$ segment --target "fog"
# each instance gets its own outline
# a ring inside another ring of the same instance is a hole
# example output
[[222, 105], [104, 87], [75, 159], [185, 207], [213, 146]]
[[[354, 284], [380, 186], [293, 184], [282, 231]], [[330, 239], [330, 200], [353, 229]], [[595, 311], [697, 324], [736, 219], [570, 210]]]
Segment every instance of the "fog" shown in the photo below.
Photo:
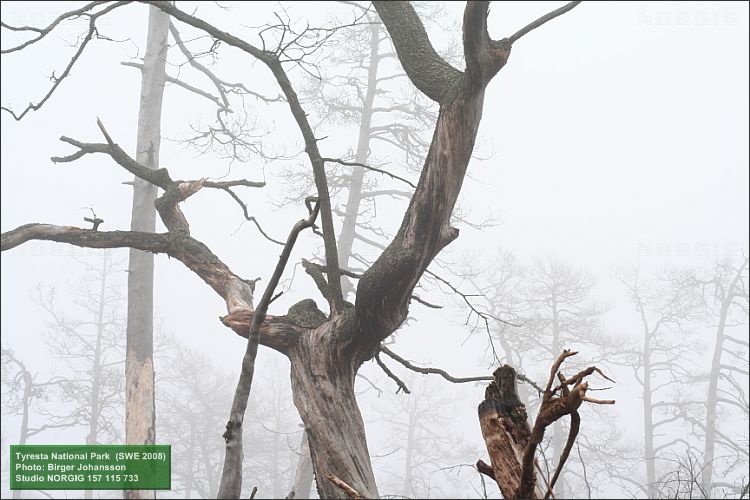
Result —
[[[748, 489], [748, 131], [748, 4], [736, 2], [585, 2], [515, 42], [509, 61], [487, 87], [478, 137], [453, 219], [461, 234], [428, 267], [448, 283], [426, 274], [414, 293], [439, 309], [412, 300], [407, 322], [385, 341], [391, 350], [421, 367], [439, 368], [454, 376], [487, 376], [507, 362], [542, 387], [561, 348], [580, 352], [566, 374], [594, 364], [617, 383], [591, 376], [594, 397], [617, 400], [613, 406], [582, 405], [580, 435], [559, 484], [556, 498], [741, 497]], [[103, 142], [97, 118], [117, 144], [134, 157], [142, 72], [121, 62], [143, 62], [149, 7], [133, 2], [97, 20], [102, 39], [94, 39], [43, 106], [18, 120], [3, 110], [0, 167], [2, 233], [32, 222], [87, 228], [93, 212], [104, 221], [99, 231], [130, 230], [133, 177], [106, 155], [87, 155], [71, 163], [52, 163], [49, 158], [77, 152], [59, 136], [90, 143]], [[172, 444], [173, 492], [156, 492], [162, 498], [215, 496], [224, 450], [224, 430], [247, 341], [216, 320], [228, 313], [224, 300], [176, 258], [155, 254], [156, 444]], [[489, 461], [476, 413], [488, 382], [454, 384], [435, 374], [420, 375], [382, 353], [380, 358], [412, 392], [406, 395], [374, 359], [363, 364], [355, 385], [379, 495], [401, 498], [500, 498], [498, 485], [475, 469], [476, 460]], [[40, 383], [56, 377], [86, 379], [86, 362], [63, 354], [75, 349], [69, 327], [91, 336], [96, 307], [80, 306], [85, 297], [99, 293], [102, 277], [91, 274], [109, 261], [108, 302], [112, 405], [98, 442], [124, 444], [124, 373], [127, 249], [93, 250], [56, 242], [30, 241], [1, 253], [0, 292], [2, 342]], [[250, 213], [273, 239], [284, 241], [294, 223], [308, 215], [302, 200], [316, 192], [303, 138], [286, 103], [230, 94], [233, 123], [240, 125], [250, 146], [238, 153], [220, 145], [187, 140], [216, 123], [217, 104], [174, 84], [165, 85], [160, 163], [176, 179], [265, 181], [264, 188], [236, 188]], [[257, 485], [257, 498], [284, 498], [292, 488], [303, 430], [291, 393], [289, 360], [274, 350], [260, 346], [246, 420], [243, 496]], [[333, 114], [331, 104], [358, 99], [356, 90], [330, 90], [368, 67], [365, 24], [339, 30], [301, 65], [286, 64], [323, 156], [356, 161], [360, 117]], [[263, 236], [231, 197], [219, 189], [204, 189], [181, 204], [193, 238], [203, 242], [238, 276], [257, 281], [256, 305], [275, 267], [281, 247]], [[43, 98], [70, 60], [88, 27], [86, 19], [63, 22], [40, 42], [2, 56], [0, 105], [17, 113]], [[288, 19], [302, 27], [352, 23], [362, 11], [346, 2], [179, 2], [178, 8], [257, 45], [261, 27]], [[417, 184], [439, 108], [403, 77], [386, 81], [374, 105], [421, 105], [426, 122], [417, 123], [408, 155], [391, 140], [370, 140], [365, 162]], [[184, 41], [211, 71], [272, 100], [282, 92], [270, 71], [245, 53], [176, 22]], [[355, 240], [348, 266], [361, 274], [397, 233], [409, 200], [396, 195], [375, 197], [360, 210], [363, 239]], [[311, 297], [325, 314], [329, 306], [301, 265], [302, 259], [325, 262], [323, 239], [307, 229], [299, 237], [268, 313], [279, 317], [298, 301]], [[418, 9], [433, 44], [455, 67], [464, 68], [460, 37], [464, 3], [450, 2]], [[20, 442], [18, 364], [3, 355], [2, 497], [9, 497], [8, 446]], [[488, 30], [493, 39], [504, 38], [561, 4], [557, 2], [496, 2], [489, 7]], [[46, 26], [62, 13], [83, 6], [78, 2], [2, 2], [2, 22], [12, 26]], [[327, 163], [336, 236], [341, 232], [354, 167]], [[51, 388], [31, 406], [30, 425], [37, 429], [69, 414], [77, 404]], [[653, 366], [668, 369], [651, 374], [655, 448], [646, 453], [643, 366], [648, 332], [655, 334]], [[717, 420], [707, 426], [708, 393], [722, 313], [730, 341], [723, 348]], [[557, 279], [578, 289], [558, 332], [541, 283]], [[170, 37], [166, 74], [215, 94], [211, 81], [188, 64]], [[88, 427], [81, 421], [31, 435], [27, 444], [85, 444]], [[367, 169], [364, 189], [414, 191], [413, 186]], [[707, 436], [718, 431], [711, 492], [701, 490]], [[567, 435], [549, 428], [541, 462], [546, 475], [554, 469], [556, 442]], [[2, 28], [2, 50], [24, 43], [30, 35]], [[532, 421], [540, 400], [534, 388], [519, 384]], [[414, 127], [406, 118], [378, 113], [372, 126], [404, 125]], [[396, 57], [383, 60], [382, 75], [402, 73]], [[640, 311], [632, 288], [635, 269], [639, 269]], [[393, 52], [387, 32], [381, 27], [382, 53]], [[722, 297], [736, 285], [730, 309], [721, 309]], [[205, 447], [187, 438], [191, 424]], [[94, 491], [94, 497], [117, 497], [121, 492]], [[71, 492], [47, 492], [52, 498], [79, 496]], [[194, 453], [205, 461], [188, 469]], [[648, 463], [656, 469], [649, 485]], [[167, 231], [157, 217], [157, 232]]]

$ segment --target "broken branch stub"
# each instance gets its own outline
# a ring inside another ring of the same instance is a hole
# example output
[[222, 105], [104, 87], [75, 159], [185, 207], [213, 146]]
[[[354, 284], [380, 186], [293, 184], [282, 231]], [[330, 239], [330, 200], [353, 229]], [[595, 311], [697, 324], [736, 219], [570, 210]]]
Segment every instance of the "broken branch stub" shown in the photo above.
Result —
[[[493, 478], [499, 486], [504, 498], [513, 498], [519, 488], [522, 472], [522, 459], [531, 435], [531, 429], [528, 423], [526, 409], [518, 396], [516, 385], [516, 370], [509, 365], [504, 365], [493, 372], [494, 379], [485, 390], [485, 399], [478, 407], [480, 425], [490, 458]], [[487, 474], [486, 468], [478, 465], [479, 470]], [[538, 495], [532, 498], [541, 498], [543, 492], [539, 490]]]
[[[565, 349], [552, 365], [550, 375], [534, 425], [530, 429], [525, 406], [519, 399], [516, 387], [516, 372], [510, 365], [504, 365], [493, 373], [494, 379], [486, 389], [485, 399], [479, 406], [479, 418], [483, 436], [491, 461], [491, 472], [481, 460], [476, 464], [478, 470], [496, 481], [504, 497], [510, 499], [540, 499], [549, 497], [578, 434], [581, 419], [578, 410], [584, 401], [596, 404], [614, 404], [614, 400], [599, 400], [585, 396], [589, 386], [584, 379], [595, 372], [611, 381], [601, 370], [595, 367], [590, 367], [567, 379], [559, 370], [565, 359], [578, 353]], [[543, 489], [537, 480], [535, 450], [542, 441], [546, 428], [567, 414], [571, 416], [570, 433], [551, 481]], [[561, 385], [552, 389], [555, 376], [560, 380]]]

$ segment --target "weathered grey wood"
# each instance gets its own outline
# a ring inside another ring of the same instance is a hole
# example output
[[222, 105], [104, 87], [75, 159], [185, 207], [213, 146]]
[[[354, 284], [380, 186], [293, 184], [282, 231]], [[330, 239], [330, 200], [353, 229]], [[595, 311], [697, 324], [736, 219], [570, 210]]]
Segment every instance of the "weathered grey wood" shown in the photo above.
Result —
[[[126, 368], [126, 444], [155, 444], [155, 408], [153, 350], [153, 303], [154, 259], [153, 254], [131, 248], [129, 257]], [[169, 16], [158, 9], [149, 6], [149, 23], [141, 89], [141, 96], [138, 123], [136, 159], [139, 163], [153, 169], [158, 168], [159, 158], [161, 113], [164, 88]], [[157, 193], [157, 186], [136, 177], [134, 183], [131, 227], [132, 231], [154, 232], [156, 212], [154, 205]], [[125, 498], [155, 498], [155, 491], [134, 490], [125, 492]]]
[[295, 474], [294, 483], [290, 492], [286, 498], [295, 498], [302, 499], [309, 498], [313, 477], [313, 468], [309, 445], [306, 431], [304, 431], [300, 449], [300, 454]]

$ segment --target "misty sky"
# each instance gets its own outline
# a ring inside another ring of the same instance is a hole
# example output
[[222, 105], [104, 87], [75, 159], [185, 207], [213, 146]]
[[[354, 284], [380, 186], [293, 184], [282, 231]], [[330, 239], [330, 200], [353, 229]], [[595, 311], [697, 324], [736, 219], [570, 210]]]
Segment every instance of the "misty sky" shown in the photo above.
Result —
[[[600, 276], [599, 298], [617, 302], [619, 294], [608, 274], [616, 264], [636, 262], [648, 269], [708, 263], [711, 259], [748, 253], [748, 3], [731, 2], [585, 2], [571, 12], [527, 36], [515, 45], [509, 63], [488, 87], [477, 155], [464, 182], [460, 203], [478, 221], [491, 212], [503, 219], [500, 225], [481, 231], [460, 225], [461, 235], [440, 257], [447, 263], [469, 255], [488, 260], [501, 247], [512, 251], [525, 261], [555, 254]], [[102, 230], [129, 229], [131, 199], [130, 175], [104, 155], [90, 155], [73, 163], [54, 165], [48, 158], [74, 152], [57, 138], [63, 135], [87, 142], [102, 142], [95, 120], [101, 119], [116, 142], [133, 154], [140, 87], [139, 71], [120, 65], [144, 55], [147, 7], [137, 4], [119, 10], [101, 29], [119, 44], [96, 39], [48, 103], [19, 122], [2, 112], [1, 189], [2, 232], [32, 221], [83, 227], [90, 206], [105, 220]], [[267, 181], [266, 189], [241, 191], [252, 212], [273, 236], [283, 240], [292, 224], [307, 213], [302, 205], [276, 206], [285, 191], [278, 164], [228, 162], [212, 154], [201, 155], [179, 143], [193, 124], [211, 121], [211, 105], [171, 85], [165, 92], [161, 159], [174, 178], [242, 178]], [[28, 363], [43, 372], [49, 365], [39, 347], [45, 319], [28, 295], [39, 282], [62, 289], [80, 278], [81, 270], [71, 258], [71, 247], [54, 243], [31, 242], [2, 254], [1, 295], [3, 345], [11, 345]], [[216, 320], [226, 312], [223, 300], [179, 262], [157, 255], [155, 299], [158, 321], [187, 344], [208, 353], [217, 363], [238, 368], [245, 343]], [[204, 190], [182, 205], [194, 237], [204, 242], [240, 276], [268, 281], [279, 248], [260, 237], [227, 195]], [[482, 338], [463, 344], [468, 333], [454, 307], [435, 311], [413, 304], [411, 312], [419, 321], [397, 336], [397, 352], [463, 375], [488, 374], [489, 366], [478, 362], [484, 351]], [[38, 46], [2, 58], [0, 103], [17, 110], [40, 98], [48, 88], [52, 71], [60, 73], [74, 49], [69, 46], [83, 28], [67, 27]], [[322, 308], [324, 301], [297, 263], [314, 252], [320, 240], [306, 233], [295, 249], [282, 285], [287, 292], [271, 306], [270, 314], [283, 314], [295, 301], [312, 296]], [[270, 142], [295, 157], [285, 166], [306, 170], [301, 138], [286, 107], [257, 105]], [[488, 24], [492, 37], [502, 39], [560, 2], [499, 2], [492, 5]], [[277, 3], [233, 5], [232, 16], [209, 4], [200, 4], [197, 13], [228, 31], [244, 33], [269, 20]], [[224, 48], [218, 68], [226, 68], [227, 79], [248, 81], [254, 89], [271, 96], [278, 93], [266, 70], [238, 51]], [[2, 2], [2, 20], [15, 25], [43, 25], [77, 2]], [[288, 4], [289, 17], [321, 20], [334, 13], [344, 16], [351, 11], [341, 4], [312, 2]], [[467, 410], [457, 419], [464, 433], [481, 441], [473, 406], [482, 399], [483, 387], [466, 388]], [[461, 3], [448, 4], [444, 30], [428, 25], [435, 45], [448, 46], [451, 26], [461, 21]], [[344, 155], [357, 139], [335, 130], [319, 144], [324, 156]], [[625, 400], [615, 408], [623, 420], [640, 413], [625, 380], [610, 396]], [[392, 234], [400, 222], [404, 204], [384, 204], [377, 220]], [[612, 311], [613, 330], [627, 334], [626, 306]], [[259, 368], [276, 354], [261, 348]], [[450, 306], [452, 299], [433, 292], [431, 300]], [[3, 48], [19, 41], [3, 30]], [[191, 12], [196, 2], [180, 2], [181, 9]], [[168, 65], [168, 74], [176, 75], [181, 69]]]

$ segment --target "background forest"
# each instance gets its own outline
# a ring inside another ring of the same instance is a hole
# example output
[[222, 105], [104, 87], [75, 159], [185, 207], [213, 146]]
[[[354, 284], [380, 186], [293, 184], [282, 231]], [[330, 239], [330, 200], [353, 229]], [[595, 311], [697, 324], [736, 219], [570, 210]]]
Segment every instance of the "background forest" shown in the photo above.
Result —
[[[593, 396], [616, 400], [615, 406], [582, 406], [581, 432], [555, 490], [556, 498], [745, 498], [750, 496], [748, 373], [748, 7], [746, 3], [591, 3], [585, 3], [519, 41], [506, 67], [487, 88], [479, 135], [452, 219], [461, 236], [439, 253], [416, 286], [406, 321], [360, 369], [354, 386], [380, 496], [390, 498], [498, 498], [498, 486], [474, 467], [488, 455], [476, 415], [494, 368], [507, 363], [541, 387], [562, 349], [580, 351], [568, 371], [595, 365], [618, 383], [592, 376]], [[359, 278], [396, 234], [418, 180], [439, 108], [409, 82], [384, 26], [367, 3], [269, 3], [178, 2], [178, 8], [255, 42], [288, 43], [286, 68], [324, 154], [336, 236], [343, 298], [353, 302]], [[129, 229], [133, 176], [104, 156], [87, 155], [73, 163], [51, 163], [50, 157], [72, 154], [59, 136], [100, 141], [97, 117], [122, 148], [134, 155], [149, 7], [135, 2], [99, 19], [97, 33], [69, 75], [60, 76], [90, 27], [85, 17], [65, 21], [49, 37], [22, 50], [9, 52], [29, 37], [6, 26], [46, 26], [81, 2], [2, 2], [2, 233], [32, 221], [88, 227], [83, 217], [104, 219], [100, 230]], [[169, 30], [159, 161], [175, 179], [250, 180], [253, 185], [202, 191], [181, 206], [192, 232], [243, 277], [257, 278], [256, 305], [271, 276], [283, 241], [316, 188], [303, 141], [276, 82], [261, 65], [191, 26], [174, 23]], [[8, 445], [125, 442], [125, 373], [128, 249], [85, 249], [54, 242], [31, 241], [2, 254], [2, 497], [77, 496], [75, 492], [9, 492]], [[223, 301], [179, 262], [162, 254], [155, 256], [154, 345], [157, 444], [172, 444], [172, 490], [157, 497], [208, 498], [217, 496], [225, 454], [224, 431], [247, 342], [216, 320], [227, 313]], [[292, 397], [289, 359], [261, 345], [244, 425], [243, 497], [283, 498], [302, 483], [316, 499], [303, 425]], [[322, 237], [309, 230], [299, 236], [268, 313], [276, 316], [308, 297], [324, 312], [329, 311], [309, 268], [327, 264]], [[417, 11], [439, 55], [463, 68], [461, 42], [462, 3], [415, 3]], [[491, 6], [489, 33], [502, 37], [561, 4], [554, 2], [499, 2]], [[569, 430], [560, 420], [546, 434], [538, 456], [544, 476], [551, 476]], [[522, 381], [518, 391], [533, 417], [541, 395]], [[16, 121], [28, 102], [38, 103], [53, 85], [55, 91], [42, 107]], [[123, 493], [94, 491], [86, 498], [117, 498]]]

